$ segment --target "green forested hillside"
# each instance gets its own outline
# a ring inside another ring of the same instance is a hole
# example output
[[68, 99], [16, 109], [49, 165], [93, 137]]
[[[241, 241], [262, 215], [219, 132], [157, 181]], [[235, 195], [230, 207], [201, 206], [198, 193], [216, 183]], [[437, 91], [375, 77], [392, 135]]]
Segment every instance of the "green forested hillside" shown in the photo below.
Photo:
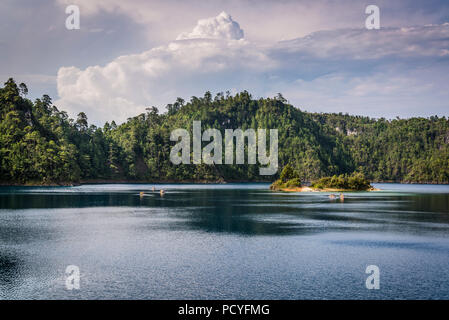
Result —
[[167, 181], [274, 181], [277, 176], [259, 176], [259, 165], [173, 165], [169, 159], [170, 149], [175, 143], [170, 141], [170, 132], [177, 128], [191, 129], [193, 120], [202, 120], [202, 131], [208, 128], [224, 129], [249, 128], [279, 129], [279, 169], [288, 163], [292, 165], [304, 182], [324, 176], [361, 171], [368, 178], [376, 180], [419, 182], [449, 183], [449, 121], [444, 117], [420, 118], [389, 120], [339, 114], [318, 114], [306, 113], [288, 104], [282, 96], [255, 100], [247, 91], [234, 95], [218, 94], [214, 97], [208, 92], [202, 97], [193, 97], [187, 102], [180, 98], [168, 106], [166, 113], [160, 115], [154, 107], [118, 126], [114, 122], [105, 124], [101, 129], [89, 124], [85, 113], [80, 113], [76, 120], [69, 119], [66, 113], [57, 109], [46, 94], [33, 102], [26, 98], [27, 89], [24, 84], [18, 85], [10, 78], [0, 90], [0, 183], [51, 183], [102, 180]]
[[379, 181], [432, 182], [449, 183], [449, 120], [445, 117], [416, 118], [388, 120], [384, 119], [374, 120], [366, 117], [337, 114], [311, 114], [313, 118], [320, 123], [326, 133], [337, 137], [340, 145], [351, 154], [351, 162], [353, 167], [371, 179]]

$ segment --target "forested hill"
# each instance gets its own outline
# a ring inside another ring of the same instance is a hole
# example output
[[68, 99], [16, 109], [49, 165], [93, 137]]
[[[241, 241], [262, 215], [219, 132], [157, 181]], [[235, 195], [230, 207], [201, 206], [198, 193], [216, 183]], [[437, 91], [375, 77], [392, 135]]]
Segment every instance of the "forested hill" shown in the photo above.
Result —
[[224, 129], [251, 128], [279, 129], [279, 168], [289, 163], [297, 170], [303, 180], [309, 180], [329, 175], [361, 171], [371, 180], [382, 181], [449, 183], [449, 121], [444, 117], [419, 118], [388, 120], [338, 114], [320, 114], [303, 112], [292, 106], [281, 96], [255, 100], [245, 91], [234, 96], [218, 94], [214, 97], [208, 92], [202, 97], [192, 97], [188, 103], [180, 98], [168, 106], [166, 113], [160, 115], [154, 107], [118, 126], [114, 122], [105, 124], [102, 129], [88, 124], [86, 113], [80, 113], [75, 121], [70, 119], [66, 112], [58, 110], [47, 95], [33, 102], [26, 98], [27, 89], [25, 84], [18, 85], [10, 78], [0, 90], [0, 183], [63, 183], [85, 181], [123, 180], [132, 181], [246, 181], [276, 180], [277, 176], [259, 176], [259, 165], [173, 165], [169, 159], [170, 149], [176, 143], [170, 141], [170, 132], [177, 128], [191, 129], [193, 120], [202, 120], [202, 130], [215, 127], [223, 133]]

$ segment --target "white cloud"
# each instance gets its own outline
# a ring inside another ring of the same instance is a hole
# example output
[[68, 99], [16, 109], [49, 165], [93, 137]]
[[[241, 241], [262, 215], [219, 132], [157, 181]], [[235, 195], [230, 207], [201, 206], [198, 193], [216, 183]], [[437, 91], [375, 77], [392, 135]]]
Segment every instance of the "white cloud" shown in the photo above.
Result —
[[[233, 38], [239, 38], [235, 31], [225, 26], [230, 21], [230, 15], [221, 14], [216, 18], [219, 22], [216, 32], [220, 33], [229, 32], [225, 39], [189, 39], [171, 42], [167, 45], [158, 47], [139, 54], [121, 56], [104, 66], [91, 66], [84, 70], [74, 67], [63, 67], [59, 69], [57, 77], [57, 86], [60, 99], [55, 102], [59, 107], [68, 110], [72, 116], [81, 111], [86, 112], [89, 118], [97, 122], [114, 120], [120, 122], [131, 116], [144, 112], [146, 107], [153, 105], [162, 107], [171, 102], [178, 96], [187, 96], [203, 94], [205, 90], [212, 90], [229, 84], [226, 79], [233, 78], [238, 85], [245, 75], [238, 74], [243, 70], [251, 75], [257, 74], [276, 67], [276, 62], [271, 59], [261, 50], [242, 39], [238, 40], [228, 39], [230, 35], [234, 34]], [[235, 23], [232, 28], [240, 27]], [[211, 84], [211, 78], [216, 80]]]
[[234, 21], [230, 15], [225, 12], [221, 12], [217, 17], [199, 20], [192, 32], [188, 33], [181, 33], [177, 38], [177, 40], [192, 39], [204, 38], [207, 39], [218, 39], [239, 40], [244, 37], [244, 33], [237, 22]]
[[[281, 92], [294, 104], [310, 110], [329, 111], [344, 111], [381, 116], [393, 117], [397, 114], [404, 115], [404, 103], [419, 112], [429, 112], [419, 108], [419, 103], [435, 104], [434, 110], [444, 111], [448, 95], [442, 86], [449, 81], [449, 65], [447, 59], [449, 28], [448, 24], [406, 28], [388, 28], [379, 30], [349, 29], [317, 32], [295, 40], [259, 45], [243, 39], [243, 31], [227, 14], [223, 13], [216, 17], [200, 20], [192, 32], [184, 34], [174, 41], [139, 54], [120, 56], [104, 66], [92, 66], [83, 70], [73, 67], [64, 67], [59, 69], [57, 81], [60, 100], [55, 102], [60, 107], [70, 111], [72, 115], [84, 110], [91, 119], [98, 123], [108, 120], [123, 121], [144, 111], [145, 107], [153, 105], [160, 107], [172, 102], [179, 96], [187, 99], [193, 95], [201, 95], [206, 91], [247, 90], [257, 96], [265, 96]], [[367, 107], [372, 105], [371, 112]]]

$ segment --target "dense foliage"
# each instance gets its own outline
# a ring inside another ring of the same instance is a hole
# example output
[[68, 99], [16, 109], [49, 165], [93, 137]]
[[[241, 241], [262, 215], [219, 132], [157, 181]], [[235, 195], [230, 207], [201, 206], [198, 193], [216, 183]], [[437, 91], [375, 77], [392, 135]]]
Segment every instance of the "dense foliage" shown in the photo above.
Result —
[[289, 164], [287, 164], [283, 169], [281, 172], [279, 179], [274, 182], [270, 185], [270, 189], [273, 190], [279, 190], [283, 189], [298, 188], [302, 186], [301, 181], [299, 175], [293, 167]]
[[150, 181], [273, 181], [278, 176], [259, 176], [259, 165], [186, 165], [173, 165], [169, 159], [170, 149], [175, 143], [170, 140], [170, 132], [177, 128], [184, 128], [192, 132], [192, 120], [202, 120], [202, 131], [208, 128], [225, 129], [246, 129], [250, 128], [279, 129], [279, 169], [289, 163], [302, 181], [309, 181], [325, 176], [331, 176], [357, 171], [363, 173], [368, 179], [417, 182], [449, 183], [449, 121], [444, 117], [419, 118], [388, 120], [338, 114], [313, 114], [303, 112], [289, 104], [280, 94], [274, 98], [254, 99], [245, 91], [234, 95], [218, 93], [214, 98], [208, 91], [203, 97], [192, 97], [188, 103], [179, 97], [173, 104], [167, 105], [167, 112], [162, 114], [154, 107], [120, 125], [108, 122], [101, 128], [88, 124], [87, 116], [82, 111], [75, 120], [70, 119], [66, 112], [58, 110], [47, 95], [33, 102], [26, 98], [27, 89], [25, 84], [18, 85], [10, 78], [0, 90], [0, 183], [49, 183], [110, 180]]
[[363, 173], [367, 178], [377, 181], [390, 181], [442, 183], [449, 183], [449, 120], [445, 117], [416, 118], [387, 120], [383, 118], [376, 120], [366, 117], [337, 114], [312, 114], [311, 116], [321, 125], [325, 133], [336, 137], [339, 147], [351, 155], [350, 165], [353, 169]]
[[351, 174], [344, 174], [338, 175], [340, 176], [335, 175], [331, 177], [324, 177], [319, 179], [311, 184], [311, 188], [324, 189], [354, 190], [359, 191], [372, 189], [370, 182], [366, 179], [362, 173], [353, 173]]

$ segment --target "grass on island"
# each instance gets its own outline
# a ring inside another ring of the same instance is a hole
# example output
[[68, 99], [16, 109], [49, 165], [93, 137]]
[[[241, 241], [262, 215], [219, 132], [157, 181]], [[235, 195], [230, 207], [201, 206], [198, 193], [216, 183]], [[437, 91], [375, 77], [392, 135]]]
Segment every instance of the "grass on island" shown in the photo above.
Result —
[[295, 191], [299, 192], [304, 191], [365, 191], [374, 190], [370, 183], [362, 173], [354, 172], [351, 174], [347, 174], [335, 175], [331, 177], [324, 177], [312, 182], [311, 187], [303, 187], [298, 174], [291, 165], [287, 164], [283, 169], [280, 175], [280, 178], [271, 184], [270, 189], [277, 191]]

